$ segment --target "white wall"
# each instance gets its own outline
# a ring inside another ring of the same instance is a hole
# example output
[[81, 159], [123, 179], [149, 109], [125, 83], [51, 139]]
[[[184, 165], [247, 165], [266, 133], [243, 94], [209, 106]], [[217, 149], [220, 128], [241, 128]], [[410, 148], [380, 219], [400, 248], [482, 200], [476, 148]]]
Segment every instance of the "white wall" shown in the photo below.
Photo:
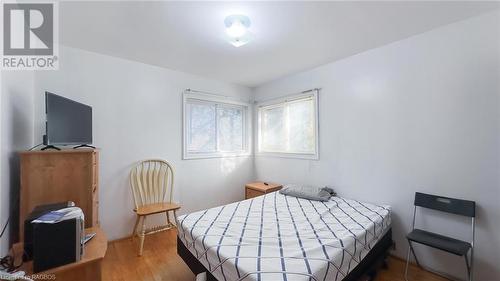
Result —
[[[500, 280], [500, 268], [498, 264], [500, 257], [500, 182], [499, 178], [500, 140], [499, 128], [500, 56], [500, 14], [495, 12], [450, 25], [339, 61], [266, 84], [255, 89], [255, 100], [264, 100], [321, 86], [320, 101], [320, 161], [314, 161], [261, 157], [255, 158], [256, 174], [258, 179], [283, 183], [292, 182], [331, 185], [343, 196], [371, 202], [387, 203], [393, 206], [394, 232], [398, 256], [405, 257], [407, 244], [404, 237], [410, 226], [414, 192], [419, 191], [474, 200], [478, 203], [476, 270], [476, 280], [487, 281]], [[420, 221], [421, 226], [430, 227], [439, 232], [465, 239], [470, 230], [463, 220], [431, 213], [429, 218]], [[436, 269], [463, 277], [463, 259], [436, 253], [420, 247], [416, 251], [427, 256], [421, 260]]]
[[250, 89], [148, 65], [62, 46], [60, 50], [60, 71], [38, 72], [35, 78], [36, 107], [35, 112], [35, 137], [41, 140], [44, 130], [44, 91], [50, 91], [93, 106], [94, 130], [94, 144], [101, 149], [100, 160], [100, 217], [101, 223], [110, 239], [115, 239], [130, 235], [135, 217], [133, 211], [133, 202], [128, 180], [128, 174], [132, 164], [139, 160], [149, 158], [162, 158], [171, 162], [175, 169], [175, 198], [182, 206], [181, 212], [189, 212], [244, 199], [243, 185], [253, 178], [253, 159], [249, 157], [230, 158], [224, 159], [182, 160], [182, 90], [189, 88], [228, 95], [248, 101], [251, 97]]
[[[4, 226], [10, 214], [10, 210], [18, 210], [19, 178], [19, 169], [17, 151], [28, 149], [33, 145], [33, 114], [34, 110], [33, 101], [33, 85], [34, 77], [33, 72], [25, 71], [1, 71], [0, 116], [0, 228]], [[18, 217], [13, 214], [9, 227], [2, 238], [0, 244], [0, 256], [6, 254], [9, 248], [10, 234], [10, 228], [15, 229], [18, 224]]]

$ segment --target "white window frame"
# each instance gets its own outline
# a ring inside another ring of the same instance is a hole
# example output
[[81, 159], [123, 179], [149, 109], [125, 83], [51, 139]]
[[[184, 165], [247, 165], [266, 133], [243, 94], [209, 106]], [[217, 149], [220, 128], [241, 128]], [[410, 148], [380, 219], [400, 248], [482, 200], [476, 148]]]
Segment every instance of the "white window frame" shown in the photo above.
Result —
[[[291, 95], [267, 101], [260, 102], [255, 105], [256, 126], [255, 136], [256, 150], [255, 155], [260, 156], [278, 157], [287, 158], [305, 159], [314, 160], [319, 160], [319, 149], [320, 151], [319, 142], [319, 89], [314, 89], [309, 91], [303, 92], [299, 94]], [[262, 151], [260, 146], [261, 144], [261, 119], [260, 108], [264, 107], [268, 107], [277, 106], [284, 103], [294, 101], [300, 99], [306, 98], [308, 97], [312, 97], [314, 102], [315, 118], [314, 131], [315, 129], [315, 149], [314, 153], [299, 153], [277, 152], [272, 152]]]
[[[183, 91], [183, 111], [182, 115], [183, 121], [183, 160], [196, 159], [215, 158], [234, 157], [247, 156], [251, 155], [251, 140], [250, 133], [252, 128], [251, 105], [248, 103], [232, 99], [228, 97], [205, 93], [189, 91]], [[216, 127], [215, 137], [216, 141], [216, 152], [193, 152], [188, 150], [188, 123], [187, 100], [198, 100], [203, 103], [211, 103], [216, 105], [216, 115], [217, 113], [217, 105], [222, 105], [230, 107], [243, 108], [243, 150], [231, 152], [218, 151], [218, 137], [217, 123]]]

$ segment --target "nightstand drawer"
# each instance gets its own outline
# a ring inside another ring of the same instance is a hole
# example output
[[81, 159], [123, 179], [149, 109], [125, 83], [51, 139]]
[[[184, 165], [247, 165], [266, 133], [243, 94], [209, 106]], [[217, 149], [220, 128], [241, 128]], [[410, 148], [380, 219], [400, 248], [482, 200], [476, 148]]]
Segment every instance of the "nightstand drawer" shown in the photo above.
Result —
[[246, 187], [246, 191], [245, 198], [248, 199], [260, 196], [265, 194], [265, 193], [255, 190], [247, 188]]

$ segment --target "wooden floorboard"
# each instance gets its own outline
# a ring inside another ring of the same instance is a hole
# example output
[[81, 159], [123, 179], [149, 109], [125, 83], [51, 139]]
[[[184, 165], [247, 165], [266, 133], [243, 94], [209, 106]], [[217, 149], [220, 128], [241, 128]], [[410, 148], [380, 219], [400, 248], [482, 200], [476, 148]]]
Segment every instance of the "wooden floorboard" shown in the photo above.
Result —
[[[152, 235], [146, 237], [144, 248], [144, 252], [142, 257], [137, 257], [138, 245], [138, 239], [136, 238], [133, 243], [130, 239], [116, 241], [109, 244], [107, 253], [103, 262], [103, 281], [194, 281], [195, 277], [187, 266], [180, 257], [176, 253], [176, 230], [170, 230]], [[388, 269], [381, 269], [375, 281], [404, 281], [404, 261], [390, 257], [388, 262], [389, 266]], [[448, 280], [413, 266], [410, 268], [410, 281], [446, 281]]]

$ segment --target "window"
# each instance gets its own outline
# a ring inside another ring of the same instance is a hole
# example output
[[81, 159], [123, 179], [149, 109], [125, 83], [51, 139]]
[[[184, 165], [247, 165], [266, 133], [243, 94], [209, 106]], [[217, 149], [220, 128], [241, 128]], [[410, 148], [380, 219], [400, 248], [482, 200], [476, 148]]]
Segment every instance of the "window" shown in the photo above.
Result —
[[258, 105], [258, 134], [257, 138], [258, 146], [258, 153], [263, 154], [310, 159], [318, 159], [318, 90], [313, 90], [313, 93], [309, 93], [292, 96]]
[[249, 105], [245, 103], [230, 100], [212, 95], [195, 93], [189, 91], [184, 93], [184, 138], [183, 159], [218, 157], [248, 155], [249, 151], [248, 133], [249, 125], [248, 109]]

